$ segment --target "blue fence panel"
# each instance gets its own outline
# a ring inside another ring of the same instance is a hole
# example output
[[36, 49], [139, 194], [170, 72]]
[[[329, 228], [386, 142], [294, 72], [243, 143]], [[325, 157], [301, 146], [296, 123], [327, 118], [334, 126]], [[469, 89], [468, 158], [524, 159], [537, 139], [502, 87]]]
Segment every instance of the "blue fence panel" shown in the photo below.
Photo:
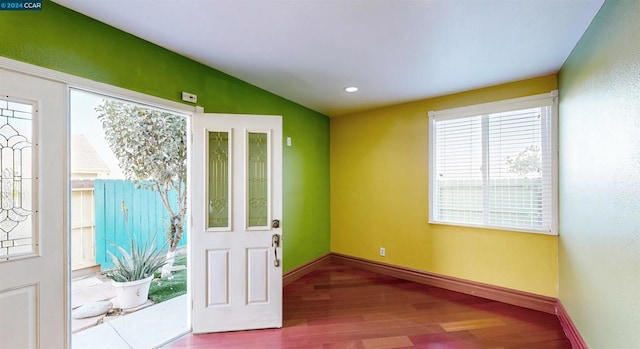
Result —
[[[141, 242], [156, 236], [157, 245], [166, 250], [169, 246], [167, 240], [170, 218], [158, 193], [150, 190], [136, 188], [132, 181], [124, 180], [103, 180], [99, 179], [94, 181], [95, 189], [95, 225], [96, 263], [100, 265], [102, 270], [112, 267], [107, 251], [115, 252], [115, 248], [112, 243], [128, 249], [130, 239], [134, 237]], [[178, 247], [187, 245], [186, 218], [183, 227], [184, 232]], [[122, 209], [123, 201], [127, 207], [128, 219], [126, 225]], [[169, 194], [170, 202], [176, 203], [177, 194], [175, 191]]]

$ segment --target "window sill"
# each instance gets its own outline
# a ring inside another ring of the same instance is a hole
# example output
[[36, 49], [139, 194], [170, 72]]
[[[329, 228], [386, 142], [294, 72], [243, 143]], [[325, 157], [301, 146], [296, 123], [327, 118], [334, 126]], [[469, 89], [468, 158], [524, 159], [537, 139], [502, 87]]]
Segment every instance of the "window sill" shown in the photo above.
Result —
[[556, 232], [550, 231], [541, 231], [531, 230], [497, 226], [483, 225], [469, 224], [448, 222], [436, 221], [429, 220], [428, 223], [434, 225], [438, 225], [458, 227], [471, 228], [481, 229], [498, 230], [517, 233], [524, 233], [545, 235], [556, 236], [560, 235]]

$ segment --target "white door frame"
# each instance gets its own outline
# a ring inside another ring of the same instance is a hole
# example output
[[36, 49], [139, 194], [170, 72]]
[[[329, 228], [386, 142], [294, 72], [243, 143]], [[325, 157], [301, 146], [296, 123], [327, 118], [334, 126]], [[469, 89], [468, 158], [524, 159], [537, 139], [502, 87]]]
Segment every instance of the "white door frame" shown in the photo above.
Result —
[[[64, 305], [63, 324], [64, 330], [64, 347], [69, 348], [71, 334], [70, 317], [71, 279], [70, 252], [70, 237], [69, 214], [70, 194], [68, 181], [69, 177], [69, 114], [68, 109], [69, 89], [73, 88], [152, 106], [159, 106], [165, 109], [190, 116], [196, 112], [196, 107], [133, 91], [107, 84], [23, 62], [0, 56], [0, 69], [28, 75], [42, 79], [60, 83], [66, 85], [64, 102], [67, 109], [64, 126], [66, 131], [59, 135], [66, 145], [66, 150], [63, 155], [64, 159], [64, 178], [62, 182], [65, 195], [62, 207], [65, 213], [63, 217], [64, 244], [63, 261], [59, 267], [63, 270], [63, 290], [64, 298], [52, 300]], [[190, 311], [186, 320], [191, 321]], [[188, 117], [187, 125], [191, 121]], [[191, 297], [190, 292], [187, 297]]]

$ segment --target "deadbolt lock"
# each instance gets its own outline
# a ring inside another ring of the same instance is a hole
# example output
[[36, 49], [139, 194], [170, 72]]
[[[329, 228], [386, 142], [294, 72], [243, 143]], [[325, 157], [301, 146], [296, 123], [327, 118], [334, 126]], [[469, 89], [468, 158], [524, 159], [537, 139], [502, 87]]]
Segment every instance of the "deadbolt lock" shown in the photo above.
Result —
[[279, 228], [280, 226], [280, 220], [276, 219], [275, 219], [273, 220], [272, 221], [272, 228]]

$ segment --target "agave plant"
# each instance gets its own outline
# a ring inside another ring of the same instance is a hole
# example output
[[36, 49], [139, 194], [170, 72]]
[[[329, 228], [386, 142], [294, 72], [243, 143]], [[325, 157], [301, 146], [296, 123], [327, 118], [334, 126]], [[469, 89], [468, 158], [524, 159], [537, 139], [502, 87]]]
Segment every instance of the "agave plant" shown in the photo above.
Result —
[[119, 252], [119, 256], [109, 251], [107, 253], [111, 260], [113, 267], [105, 272], [106, 276], [117, 282], [128, 282], [141, 280], [153, 275], [163, 267], [167, 262], [164, 253], [161, 249], [156, 248], [156, 238], [155, 234], [151, 240], [146, 239], [144, 244], [139, 243], [135, 236], [131, 237], [128, 226], [128, 209], [124, 200], [121, 204], [126, 233], [129, 237], [129, 249], [128, 251], [120, 245], [110, 242]]
[[156, 239], [154, 235], [154, 238], [144, 244], [140, 243], [134, 238], [129, 241], [129, 252], [121, 246], [112, 243], [118, 251], [120, 255], [118, 256], [110, 251], [107, 252], [112, 262], [114, 267], [106, 271], [106, 276], [117, 282], [125, 282], [141, 280], [153, 275], [163, 267], [167, 262], [164, 254], [162, 250], [156, 248]]

